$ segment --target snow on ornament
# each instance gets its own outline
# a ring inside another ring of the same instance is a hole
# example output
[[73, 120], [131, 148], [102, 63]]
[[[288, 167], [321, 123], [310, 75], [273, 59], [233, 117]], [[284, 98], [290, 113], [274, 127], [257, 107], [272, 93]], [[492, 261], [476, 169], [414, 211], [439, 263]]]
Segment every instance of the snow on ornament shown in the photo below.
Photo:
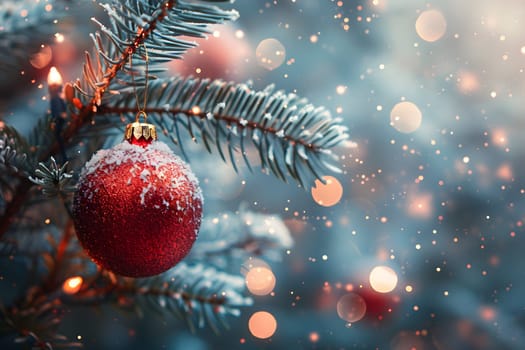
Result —
[[100, 266], [120, 275], [131, 277], [145, 277], [159, 274], [174, 266], [187, 255], [196, 239], [202, 216], [202, 193], [197, 180], [188, 165], [172, 152], [166, 144], [156, 140], [156, 133], [153, 125], [137, 122], [127, 125], [125, 140], [111, 149], [98, 151], [85, 166], [81, 173], [73, 205], [74, 222], [78, 239], [90, 257]]

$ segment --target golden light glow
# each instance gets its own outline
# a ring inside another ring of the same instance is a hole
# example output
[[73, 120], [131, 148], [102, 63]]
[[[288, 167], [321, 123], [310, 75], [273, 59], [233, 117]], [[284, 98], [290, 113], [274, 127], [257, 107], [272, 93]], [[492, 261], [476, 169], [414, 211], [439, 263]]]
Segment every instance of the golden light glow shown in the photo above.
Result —
[[407, 211], [408, 215], [416, 218], [429, 219], [433, 214], [434, 210], [433, 203], [434, 199], [432, 194], [428, 193], [417, 193], [409, 192], [407, 199]]
[[315, 180], [315, 186], [311, 190], [311, 194], [313, 198], [316, 203], [322, 206], [328, 207], [332, 206], [336, 204], [341, 200], [343, 193], [343, 188], [341, 184], [335, 177], [329, 176], [324, 176], [323, 179], [327, 182], [324, 184], [319, 180]]
[[376, 291], [380, 293], [388, 293], [395, 289], [397, 285], [398, 281], [398, 276], [394, 270], [387, 266], [376, 266], [371, 270], [369, 277], [369, 281], [372, 288]]
[[478, 90], [480, 86], [480, 83], [478, 78], [476, 74], [472, 72], [468, 71], [462, 71], [458, 73], [458, 75], [457, 82], [459, 91], [462, 93], [467, 94], [472, 93]]
[[275, 317], [271, 313], [264, 311], [258, 311], [253, 314], [248, 321], [248, 325], [249, 329], [253, 336], [262, 339], [266, 339], [272, 336], [275, 332], [277, 328], [277, 323]]
[[499, 179], [506, 181], [512, 181], [514, 177], [513, 171], [511, 165], [507, 163], [504, 163], [497, 169], [496, 174]]
[[442, 13], [438, 10], [433, 9], [431, 10], [423, 11], [419, 16], [416, 21], [415, 26], [417, 34], [424, 40], [428, 42], [434, 42], [442, 38], [446, 31], [447, 23], [445, 18]]
[[497, 314], [495, 309], [489, 306], [483, 306], [479, 308], [479, 313], [482, 319], [486, 321], [492, 321], [496, 318]]
[[74, 276], [76, 277], [71, 277], [66, 280], [63, 284], [62, 289], [64, 293], [71, 295], [75, 294], [81, 289], [83, 281], [83, 278], [80, 276]]
[[411, 102], [405, 101], [396, 104], [392, 109], [390, 115], [390, 125], [400, 132], [405, 133], [411, 133], [415, 131], [420, 127], [422, 119], [422, 114], [417, 105]]
[[374, 9], [382, 11], [385, 10], [388, 4], [388, 1], [386, 0], [371, 0], [371, 2], [374, 7]]
[[311, 332], [309, 335], [309, 340], [313, 343], [315, 343], [319, 341], [320, 337], [318, 333], [316, 332]]
[[63, 84], [63, 80], [61, 75], [56, 68], [56, 67], [52, 66], [50, 70], [48, 75], [47, 80], [49, 86], [59, 86]]
[[359, 294], [351, 292], [345, 295], [340, 298], [337, 304], [337, 312], [339, 317], [344, 320], [351, 323], [356, 322], [363, 318], [366, 313], [366, 302]]
[[65, 40], [65, 36], [63, 34], [59, 33], [55, 33], [54, 38], [55, 36], [55, 42], [58, 43], [63, 43]]
[[276, 284], [276, 280], [274, 275], [271, 269], [264, 267], [255, 267], [250, 269], [246, 275], [245, 278], [246, 285], [248, 289], [252, 294], [261, 296], [266, 295], [272, 292]]
[[342, 85], [338, 85], [336, 88], [336, 92], [338, 95], [342, 95], [345, 94], [346, 90], [347, 90], [347, 86]]

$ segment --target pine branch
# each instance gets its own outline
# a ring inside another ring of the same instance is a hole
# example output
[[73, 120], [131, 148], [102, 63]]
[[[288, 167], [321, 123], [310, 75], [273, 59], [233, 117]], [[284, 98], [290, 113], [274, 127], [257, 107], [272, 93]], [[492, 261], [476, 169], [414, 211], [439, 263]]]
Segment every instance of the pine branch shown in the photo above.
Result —
[[137, 53], [149, 58], [149, 64], [163, 63], [182, 56], [184, 52], [197, 44], [176, 38], [182, 35], [194, 37], [203, 37], [208, 31], [208, 25], [236, 19], [238, 15], [235, 11], [225, 11], [211, 5], [189, 3], [174, 0], [164, 1], [147, 1], [143, 0], [135, 1], [113, 1], [108, 4], [102, 4], [110, 19], [109, 27], [94, 19], [100, 28], [100, 33], [93, 34], [94, 52], [93, 56], [87, 54], [82, 79], [75, 85], [83, 96], [84, 110], [96, 110], [96, 106], [100, 105], [106, 92], [131, 84], [130, 75], [136, 75], [135, 70], [128, 66], [130, 57]]
[[[251, 169], [247, 154], [247, 145], [253, 145], [258, 152], [262, 168], [285, 181], [290, 177], [297, 181], [304, 189], [309, 189], [317, 177], [319, 179], [328, 172], [340, 172], [335, 163], [337, 158], [330, 149], [347, 139], [346, 127], [342, 125], [340, 119], [333, 119], [325, 108], [312, 106], [307, 100], [296, 95], [275, 91], [272, 85], [261, 91], [256, 91], [244, 84], [203, 79], [174, 77], [170, 79], [159, 79], [151, 83], [149, 89], [150, 98], [145, 111], [157, 125], [177, 143], [182, 146], [180, 127], [185, 128], [193, 139], [201, 141], [209, 152], [217, 150], [224, 161], [228, 158], [237, 171], [234, 153], [235, 149], [239, 148], [246, 164]], [[136, 113], [134, 96], [130, 94], [120, 94], [103, 104], [97, 114], [124, 114], [131, 120]]]
[[284, 250], [293, 247], [293, 240], [288, 229], [279, 217], [251, 212], [241, 208], [240, 213], [226, 213], [213, 218], [207, 218], [202, 222], [198, 238], [186, 260], [206, 261], [224, 269], [232, 265], [231, 259], [243, 261], [251, 256], [262, 256], [272, 260], [278, 260]]
[[[64, 144], [69, 144], [84, 126], [88, 124], [101, 101], [114, 84], [118, 73], [124, 70], [129, 58], [148, 40], [152, 40], [153, 46], [168, 39], [163, 37], [173, 35], [168, 31], [173, 30], [186, 34], [190, 32], [200, 36], [206, 33], [207, 28], [206, 23], [218, 23], [225, 19], [234, 19], [238, 15], [234, 11], [226, 12], [212, 6], [189, 4], [184, 2], [168, 1], [133, 1], [129, 0], [124, 2], [118, 1], [112, 1], [110, 6], [106, 6], [112, 19], [111, 27], [116, 31], [112, 32], [101, 24], [101, 29], [106, 37], [106, 44], [99, 33], [94, 35], [96, 68], [93, 64], [90, 56], [86, 54], [86, 62], [84, 66], [84, 77], [75, 86], [85, 94], [81, 106], [68, 122], [60, 136]], [[8, 202], [0, 220], [0, 238], [9, 228], [14, 218], [26, 200], [30, 190], [33, 184], [27, 179], [23, 179], [12, 191], [12, 200]], [[38, 162], [46, 161], [59, 151], [59, 142], [54, 138], [51, 143], [45, 142], [41, 144], [36, 142], [31, 144], [40, 146], [35, 157]], [[140, 13], [141, 27], [130, 18], [130, 13]], [[156, 30], [161, 39], [154, 40], [150, 38]], [[46, 134], [51, 128], [38, 130]], [[173, 41], [173, 45], [188, 46]], [[121, 17], [129, 11], [127, 16]], [[155, 55], [162, 55], [159, 51]]]
[[[59, 144], [53, 134], [53, 119], [48, 114], [44, 118], [40, 119], [29, 136], [27, 141], [12, 128], [3, 124], [0, 129], [0, 170], [3, 165], [10, 172], [4, 172], [5, 175], [13, 176], [18, 181], [13, 184], [13, 177], [9, 177], [8, 184], [9, 182], [9, 200], [5, 200], [6, 204], [0, 219], [0, 239], [12, 224], [14, 218], [26, 201], [30, 193], [33, 183], [29, 180], [29, 176], [33, 175], [34, 170], [38, 162], [48, 160], [51, 156], [59, 151]], [[0, 187], [2, 199], [5, 199], [5, 188]]]
[[81, 346], [81, 344], [76, 342], [71, 342], [64, 336], [57, 333], [64, 311], [60, 302], [58, 299], [50, 300], [44, 297], [36, 299], [17, 307], [6, 308], [0, 304], [0, 335], [16, 334], [15, 343], [26, 344], [35, 349], [72, 348]]
[[32, 165], [31, 157], [27, 157], [30, 153], [30, 147], [24, 138], [13, 128], [2, 123], [0, 126], [0, 173], [3, 177], [9, 173], [12, 176], [20, 178], [25, 178], [31, 173]]
[[252, 305], [252, 300], [242, 295], [245, 286], [243, 278], [218, 271], [212, 267], [208, 267], [202, 264], [189, 265], [183, 262], [166, 273], [152, 279], [136, 280], [138, 296], [147, 298], [149, 302], [160, 307], [163, 314], [167, 312], [185, 321], [191, 330], [195, 332], [195, 326], [202, 328], [207, 324], [212, 328], [214, 332], [219, 333], [220, 326], [229, 329], [225, 316], [230, 315], [239, 316], [239, 307]]
[[3, 124], [0, 127], [0, 202], [5, 203], [2, 207], [0, 212], [2, 215], [0, 219], [0, 238], [12, 222], [12, 218], [17, 212], [26, 199], [30, 188], [30, 183], [26, 178], [31, 172], [33, 162], [31, 157], [30, 148], [28, 144], [22, 136], [14, 129]]
[[35, 177], [30, 176], [29, 179], [34, 183], [41, 186], [43, 194], [49, 197], [60, 196], [63, 198], [69, 193], [74, 192], [74, 187], [70, 183], [73, 176], [71, 172], [66, 172], [68, 161], [61, 166], [58, 165], [54, 157], [51, 157], [51, 161], [49, 167], [42, 162], [40, 162], [38, 167], [35, 171]]
[[239, 308], [251, 305], [252, 299], [243, 296], [244, 284], [244, 278], [217, 271], [215, 268], [200, 263], [196, 264], [189, 264], [181, 262], [169, 271], [155, 277], [142, 279], [118, 278], [114, 277], [107, 279], [105, 286], [84, 289], [76, 295], [65, 298], [64, 303], [98, 303], [110, 301], [116, 302], [119, 307], [132, 307], [141, 314], [141, 306], [151, 306], [163, 316], [171, 315], [186, 322], [189, 328], [194, 331], [207, 325], [217, 333], [223, 328], [228, 328], [226, 317], [230, 315], [236, 316], [240, 314]]

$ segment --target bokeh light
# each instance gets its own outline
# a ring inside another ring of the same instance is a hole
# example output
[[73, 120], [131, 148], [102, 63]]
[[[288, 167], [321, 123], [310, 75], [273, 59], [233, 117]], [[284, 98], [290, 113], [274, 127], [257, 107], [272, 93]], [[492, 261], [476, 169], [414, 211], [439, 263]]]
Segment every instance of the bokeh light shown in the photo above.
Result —
[[185, 76], [195, 76], [215, 79], [219, 78], [236, 80], [243, 79], [248, 69], [248, 63], [253, 55], [253, 47], [250, 42], [246, 39], [242, 30], [236, 28], [232, 25], [223, 25], [219, 26], [212, 26], [213, 35], [210, 35], [206, 38], [195, 38], [182, 36], [182, 39], [196, 42], [199, 45], [190, 49], [186, 52], [183, 59], [175, 59], [167, 64], [167, 68], [171, 72]]
[[419, 36], [424, 40], [428, 42], [434, 42], [442, 38], [446, 31], [447, 25], [446, 20], [441, 11], [433, 9], [422, 12], [417, 19], [415, 25], [416, 31]]
[[366, 313], [366, 302], [359, 294], [351, 292], [341, 297], [337, 303], [337, 313], [340, 318], [346, 321], [351, 323], [356, 322], [363, 318]]
[[72, 277], [68, 278], [63, 284], [62, 287], [63, 292], [66, 294], [72, 295], [78, 293], [78, 292], [81, 288], [83, 283], [83, 278], [80, 276], [74, 276], [76, 277]]
[[369, 281], [371, 286], [376, 292], [383, 293], [388, 293], [395, 289], [398, 282], [398, 278], [397, 274], [394, 270], [387, 266], [375, 266], [371, 271], [369, 277]]
[[415, 332], [402, 331], [398, 334], [391, 340], [389, 349], [394, 350], [424, 350], [429, 348], [425, 346], [424, 338], [420, 335], [423, 335], [427, 332], [420, 332], [420, 334], [415, 334]]
[[260, 311], [253, 313], [248, 322], [248, 326], [251, 333], [254, 337], [262, 339], [266, 339], [271, 337], [275, 332], [277, 328], [277, 322], [275, 318], [271, 313], [264, 311]]
[[434, 211], [433, 202], [433, 195], [429, 193], [420, 193], [413, 191], [409, 191], [407, 195], [407, 214], [414, 218], [427, 219], [431, 218]]
[[319, 180], [314, 181], [316, 186], [311, 189], [311, 194], [313, 198], [316, 203], [322, 206], [328, 207], [333, 206], [338, 203], [341, 199], [343, 194], [343, 188], [341, 184], [335, 177], [329, 176], [324, 176], [323, 178], [326, 183], [324, 184]]
[[309, 340], [313, 343], [315, 343], [319, 341], [320, 337], [318, 333], [316, 332], [311, 332], [309, 335]]
[[390, 115], [390, 125], [394, 128], [400, 132], [405, 133], [411, 133], [415, 131], [420, 127], [422, 120], [422, 114], [418, 106], [411, 102], [405, 101], [396, 104], [392, 109]]
[[48, 46], [44, 46], [42, 47], [41, 47], [40, 51], [31, 56], [30, 60], [30, 64], [34, 67], [38, 69], [41, 69], [47, 66], [51, 61], [53, 57], [53, 53], [51, 48]]
[[469, 94], [474, 92], [478, 90], [480, 86], [479, 78], [475, 73], [468, 71], [459, 71], [457, 78], [457, 83], [459, 91], [464, 94]]
[[286, 56], [286, 52], [285, 48], [279, 40], [273, 38], [269, 38], [261, 41], [258, 45], [256, 49], [256, 56], [258, 64], [265, 68], [269, 70], [273, 70], [279, 67], [285, 60]]
[[271, 269], [264, 267], [254, 267], [248, 271], [245, 277], [245, 282], [248, 289], [252, 294], [260, 296], [266, 295], [272, 292], [276, 284], [276, 280], [274, 275]]

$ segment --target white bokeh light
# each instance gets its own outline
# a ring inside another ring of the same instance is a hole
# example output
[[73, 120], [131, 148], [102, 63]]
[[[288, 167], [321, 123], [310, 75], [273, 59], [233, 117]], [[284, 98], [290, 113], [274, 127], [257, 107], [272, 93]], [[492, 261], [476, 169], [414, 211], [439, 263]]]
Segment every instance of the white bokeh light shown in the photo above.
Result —
[[376, 292], [383, 293], [388, 293], [396, 288], [398, 282], [398, 278], [397, 274], [394, 270], [387, 266], [376, 266], [371, 270], [369, 277], [369, 281], [371, 286]]

